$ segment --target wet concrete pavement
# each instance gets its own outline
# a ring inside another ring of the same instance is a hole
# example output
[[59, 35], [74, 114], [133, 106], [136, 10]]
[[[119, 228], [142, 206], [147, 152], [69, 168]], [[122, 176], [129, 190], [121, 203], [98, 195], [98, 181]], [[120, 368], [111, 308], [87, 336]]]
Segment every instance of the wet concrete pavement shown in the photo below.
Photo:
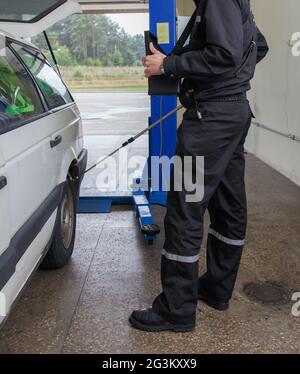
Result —
[[[89, 166], [95, 163], [125, 142], [128, 138], [144, 129], [148, 125], [149, 111], [149, 98], [147, 94], [135, 93], [107, 93], [103, 94], [91, 93], [89, 94], [76, 94], [74, 95], [82, 114], [85, 141], [85, 145], [89, 151]], [[93, 170], [87, 175], [83, 182], [82, 189], [82, 195], [86, 196], [115, 194], [115, 192], [109, 191], [97, 178], [102, 167], [108, 167], [104, 164]], [[148, 152], [148, 136], [144, 135], [126, 148], [128, 160], [135, 156], [143, 157], [146, 163]], [[120, 168], [117, 175], [125, 175], [127, 168], [125, 163], [119, 160], [118, 154], [114, 158]], [[118, 190], [118, 195], [127, 195], [131, 193], [119, 187], [119, 176], [117, 179], [117, 186], [111, 190]], [[121, 157], [125, 158], [123, 153]]]
[[73, 95], [79, 106], [84, 123], [84, 136], [95, 135], [131, 135], [136, 133], [147, 126], [149, 114], [149, 96], [144, 93], [78, 93]]
[[[200, 302], [198, 306], [197, 327], [194, 332], [186, 334], [176, 334], [168, 332], [158, 334], [135, 331], [129, 325], [127, 319], [133, 309], [148, 306], [160, 290], [160, 253], [163, 243], [163, 233], [152, 246], [148, 246], [139, 230], [137, 222], [131, 207], [115, 208], [111, 214], [78, 216], [78, 227], [74, 255], [69, 265], [59, 271], [37, 272], [33, 280], [4, 327], [0, 332], [0, 353], [300, 353], [300, 317], [292, 317], [292, 300], [282, 305], [264, 305], [250, 299], [244, 294], [244, 286], [250, 282], [262, 282], [269, 281], [282, 286], [291, 294], [300, 290], [300, 188], [252, 156], [248, 154], [247, 181], [249, 208], [249, 226], [246, 247], [234, 297], [229, 311], [224, 313], [214, 311]], [[154, 207], [155, 220], [162, 226], [165, 209], [161, 207]], [[203, 242], [200, 272], [205, 270], [205, 242]]]

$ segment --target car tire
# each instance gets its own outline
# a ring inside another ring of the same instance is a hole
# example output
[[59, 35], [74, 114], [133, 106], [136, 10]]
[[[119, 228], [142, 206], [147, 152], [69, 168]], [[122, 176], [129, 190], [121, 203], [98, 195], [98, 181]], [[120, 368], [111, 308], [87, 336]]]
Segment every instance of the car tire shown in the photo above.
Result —
[[65, 184], [63, 196], [58, 208], [57, 217], [51, 246], [40, 267], [42, 270], [57, 269], [64, 267], [69, 261], [73, 253], [76, 230], [76, 207], [77, 197], [76, 189], [73, 183], [68, 180]]

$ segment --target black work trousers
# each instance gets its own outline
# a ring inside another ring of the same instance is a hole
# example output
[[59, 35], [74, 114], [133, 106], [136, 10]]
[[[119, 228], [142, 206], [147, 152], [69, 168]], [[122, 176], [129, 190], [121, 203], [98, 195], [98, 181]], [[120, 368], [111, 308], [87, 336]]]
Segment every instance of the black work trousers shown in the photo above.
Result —
[[[178, 139], [176, 155], [183, 160], [187, 156], [195, 160], [200, 156], [204, 162], [204, 192], [201, 201], [188, 201], [187, 197], [192, 193], [184, 188], [181, 192], [174, 188], [174, 178], [172, 178], [171, 187], [168, 194], [167, 213], [165, 219], [165, 233], [166, 237], [162, 257], [161, 273], [163, 290], [153, 303], [153, 309], [171, 323], [195, 323], [199, 278], [199, 254], [203, 236], [203, 221], [205, 212], [208, 208], [211, 223], [208, 236], [207, 249], [207, 272], [200, 280], [212, 299], [221, 302], [228, 302], [232, 296], [242, 255], [246, 231], [247, 219], [247, 207], [244, 177], [245, 169], [244, 143], [251, 123], [251, 111], [247, 99], [242, 99], [238, 101], [214, 101], [198, 103], [198, 111], [202, 114], [197, 119], [196, 110], [189, 110], [185, 113], [183, 122], [178, 131]], [[195, 174], [196, 162], [194, 162], [193, 173]], [[182, 175], [186, 175], [184, 169]]]

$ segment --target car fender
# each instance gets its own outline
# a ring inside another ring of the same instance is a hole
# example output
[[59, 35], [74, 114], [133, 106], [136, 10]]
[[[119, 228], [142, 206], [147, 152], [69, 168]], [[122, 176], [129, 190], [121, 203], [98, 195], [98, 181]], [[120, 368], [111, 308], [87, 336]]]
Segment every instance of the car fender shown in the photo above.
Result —
[[70, 147], [65, 150], [61, 165], [60, 173], [59, 177], [58, 184], [65, 182], [67, 178], [68, 174], [69, 171], [72, 164], [76, 159], [77, 161], [77, 155], [75, 149], [72, 147]]

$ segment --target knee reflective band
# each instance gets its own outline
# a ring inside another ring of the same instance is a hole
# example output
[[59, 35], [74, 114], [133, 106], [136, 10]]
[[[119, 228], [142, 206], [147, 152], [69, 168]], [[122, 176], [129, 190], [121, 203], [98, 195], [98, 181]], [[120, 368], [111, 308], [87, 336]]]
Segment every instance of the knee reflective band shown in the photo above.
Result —
[[162, 255], [163, 256], [169, 260], [170, 260], [183, 263], [195, 263], [199, 261], [200, 255], [192, 256], [182, 256], [173, 254], [168, 252], [164, 249], [163, 248]]
[[230, 239], [225, 237], [211, 228], [209, 230], [209, 234], [213, 235], [215, 237], [219, 240], [229, 245], [238, 246], [243, 246], [245, 244], [245, 240], [240, 240]]

